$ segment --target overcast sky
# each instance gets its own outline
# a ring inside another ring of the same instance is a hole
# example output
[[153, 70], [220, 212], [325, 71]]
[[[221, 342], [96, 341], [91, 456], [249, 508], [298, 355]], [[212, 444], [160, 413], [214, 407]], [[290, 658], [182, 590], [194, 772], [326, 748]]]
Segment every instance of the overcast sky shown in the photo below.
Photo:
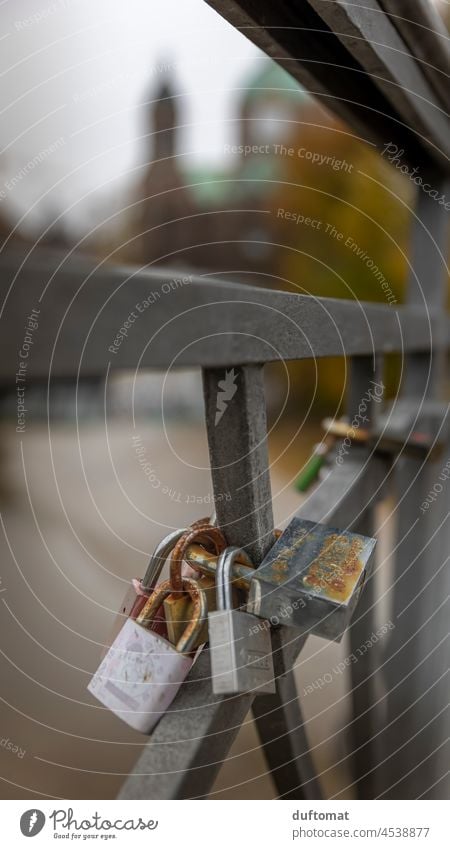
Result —
[[[180, 93], [181, 121], [189, 125], [182, 132], [179, 154], [190, 164], [222, 162], [224, 145], [236, 142], [236, 128], [229, 119], [235, 116], [238, 90], [263, 61], [259, 51], [200, 0], [62, 0], [0, 0], [1, 42], [0, 60], [2, 119], [0, 123], [0, 204], [9, 204], [16, 215], [26, 212], [25, 223], [32, 224], [40, 213], [66, 210], [71, 222], [80, 223], [95, 203], [101, 206], [107, 197], [119, 195], [126, 180], [131, 179], [142, 154], [138, 138], [143, 129], [139, 104], [161, 81], [161, 67], [168, 62]], [[94, 190], [94, 194], [83, 200], [85, 193]], [[37, 157], [31, 168], [27, 163]]]
[[0, 207], [11, 209], [15, 218], [24, 215], [23, 227], [32, 229], [36, 223], [63, 210], [69, 222], [84, 228], [108, 210], [121, 206], [125, 188], [138, 174], [136, 168], [142, 160], [142, 101], [160, 84], [164, 64], [169, 63], [180, 97], [180, 121], [187, 126], [180, 132], [179, 160], [187, 164], [223, 164], [225, 145], [237, 142], [236, 112], [239, 90], [265, 61], [261, 53], [201, 0], [17, 0], [0, 0], [0, 71], [1, 109], [0, 132]]

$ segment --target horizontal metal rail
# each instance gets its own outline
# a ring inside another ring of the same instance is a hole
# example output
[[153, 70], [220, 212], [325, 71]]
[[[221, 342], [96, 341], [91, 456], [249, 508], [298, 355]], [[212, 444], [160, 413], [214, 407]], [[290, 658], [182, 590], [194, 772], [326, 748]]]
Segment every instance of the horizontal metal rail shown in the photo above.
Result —
[[[322, 298], [236, 284], [217, 279], [162, 270], [145, 270], [97, 264], [95, 260], [77, 255], [68, 256], [46, 252], [41, 256], [37, 253], [20, 268], [16, 253], [0, 258], [0, 290], [3, 296], [0, 349], [0, 381], [4, 384], [13, 384], [20, 362], [25, 362], [26, 379], [104, 375], [108, 369], [173, 368], [190, 366], [217, 367], [331, 356], [370, 355], [376, 352], [427, 352], [437, 343], [448, 344], [448, 325], [437, 334], [436, 319], [418, 306], [398, 307], [340, 299]], [[29, 329], [29, 316], [35, 328]], [[29, 334], [32, 344], [24, 342]]]

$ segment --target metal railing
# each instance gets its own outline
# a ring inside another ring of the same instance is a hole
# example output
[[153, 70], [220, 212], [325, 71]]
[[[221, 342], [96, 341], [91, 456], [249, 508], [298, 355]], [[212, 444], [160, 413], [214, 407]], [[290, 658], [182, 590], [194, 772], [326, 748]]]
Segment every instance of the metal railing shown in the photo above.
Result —
[[[397, 307], [259, 289], [187, 273], [184, 284], [173, 284], [180, 272], [111, 267], [86, 257], [22, 248], [3, 252], [0, 266], [3, 295], [0, 376], [3, 385], [14, 384], [18, 342], [32, 297], [41, 315], [26, 380], [103, 375], [110, 369], [196, 367], [203, 368], [206, 419], [214, 493], [231, 492], [231, 500], [217, 500], [217, 519], [230, 544], [240, 544], [259, 562], [274, 541], [262, 367], [269, 361], [343, 355], [350, 360], [348, 411], [351, 416], [369, 383], [381, 370], [384, 353], [400, 352], [405, 360], [400, 402], [412, 405], [419, 413], [424, 400], [441, 398], [441, 384], [449, 341], [449, 326], [446, 314], [446, 208], [419, 186], [412, 224], [407, 304]], [[351, 456], [309, 497], [301, 511], [303, 517], [373, 535], [375, 506], [388, 492], [394, 496], [398, 521], [393, 582], [396, 625], [383, 658], [372, 653], [351, 668], [353, 713], [351, 729], [355, 779], [362, 797], [442, 796], [445, 781], [442, 742], [446, 736], [444, 670], [446, 562], [448, 547], [448, 513], [444, 496], [429, 512], [417, 518], [418, 508], [439, 472], [439, 463], [400, 456], [394, 460], [356, 445]], [[390, 142], [402, 149], [404, 164], [417, 169], [439, 195], [445, 194], [450, 138], [445, 110], [448, 105], [448, 41], [443, 27], [427, 2], [297, 0], [292, 2], [210, 0], [210, 4], [378, 149]], [[251, 705], [278, 795], [284, 798], [314, 798], [319, 795], [292, 673], [288, 673], [306, 638], [283, 627], [277, 632], [278, 688], [276, 696], [212, 696], [208, 652], [203, 652], [172, 705], [158, 725], [122, 789], [122, 798], [189, 798], [206, 796]], [[369, 583], [350, 630], [350, 650], [362, 644], [375, 627], [375, 577]], [[228, 367], [235, 367], [237, 391], [224, 420], [215, 424], [217, 386]], [[134, 306], [156, 288], [162, 294], [136, 323], [125, 344], [114, 346], [118, 328]], [[383, 722], [374, 673], [382, 678], [386, 692]]]

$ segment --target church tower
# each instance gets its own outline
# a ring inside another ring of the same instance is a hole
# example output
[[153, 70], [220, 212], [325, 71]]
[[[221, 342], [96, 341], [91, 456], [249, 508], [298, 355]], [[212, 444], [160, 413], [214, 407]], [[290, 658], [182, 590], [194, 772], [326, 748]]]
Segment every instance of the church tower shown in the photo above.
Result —
[[138, 250], [138, 261], [146, 263], [163, 263], [188, 266], [192, 264], [192, 244], [201, 239], [194, 230], [198, 224], [195, 215], [198, 211], [177, 157], [178, 141], [177, 131], [179, 98], [175, 94], [170, 80], [166, 76], [152, 93], [145, 107], [148, 152], [146, 170], [138, 190], [136, 246]]
[[153, 134], [153, 159], [158, 160], [175, 156], [176, 152], [176, 129], [178, 121], [176, 98], [168, 81], [164, 80], [152, 99], [154, 102], [151, 104], [152, 108], [151, 125], [150, 130]]

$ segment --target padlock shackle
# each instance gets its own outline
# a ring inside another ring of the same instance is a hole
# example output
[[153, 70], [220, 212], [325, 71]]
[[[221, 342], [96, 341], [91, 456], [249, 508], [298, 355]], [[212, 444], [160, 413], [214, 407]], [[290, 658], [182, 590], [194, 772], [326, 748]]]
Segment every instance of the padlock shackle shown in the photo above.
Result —
[[[200, 546], [194, 543], [186, 550], [185, 557], [185, 562], [194, 569], [207, 576], [216, 577], [216, 573], [218, 556], [207, 551]], [[233, 571], [233, 584], [240, 589], [248, 592], [251, 580], [255, 571], [255, 567], [246, 552], [242, 549], [239, 559], [234, 562]]]
[[140, 585], [143, 590], [151, 590], [154, 585], [158, 580], [165, 562], [183, 535], [188, 533], [190, 528], [203, 527], [209, 524], [214, 526], [216, 522], [216, 512], [214, 508], [212, 515], [208, 518], [203, 518], [194, 523], [188, 528], [177, 529], [169, 533], [159, 542], [150, 558], [148, 566]]
[[187, 529], [175, 529], [167, 535], [159, 542], [150, 558], [148, 566], [141, 584], [142, 588], [146, 590], [151, 590], [153, 586], [159, 578], [166, 560], [181, 537]]
[[178, 591], [182, 591], [182, 565], [186, 551], [190, 545], [194, 542], [208, 547], [212, 546], [215, 554], [219, 554], [226, 546], [226, 541], [224, 536], [220, 529], [209, 524], [209, 520], [205, 519], [195, 523], [189, 528], [186, 531], [178, 541], [172, 552], [170, 563], [170, 580], [173, 590]]
[[[176, 645], [176, 650], [181, 653], [189, 652], [193, 647], [196, 640], [199, 635], [208, 613], [206, 594], [195, 579], [186, 577], [182, 581], [182, 590], [190, 596], [193, 602], [193, 613], [192, 618]], [[136, 620], [137, 624], [145, 627], [149, 625], [159, 608], [174, 589], [170, 581], [165, 581], [157, 587], [148, 600]]]
[[237, 558], [243, 554], [243, 549], [236, 546], [229, 546], [220, 554], [217, 562], [216, 573], [216, 603], [218, 611], [232, 610], [233, 606], [232, 593], [233, 567]]

